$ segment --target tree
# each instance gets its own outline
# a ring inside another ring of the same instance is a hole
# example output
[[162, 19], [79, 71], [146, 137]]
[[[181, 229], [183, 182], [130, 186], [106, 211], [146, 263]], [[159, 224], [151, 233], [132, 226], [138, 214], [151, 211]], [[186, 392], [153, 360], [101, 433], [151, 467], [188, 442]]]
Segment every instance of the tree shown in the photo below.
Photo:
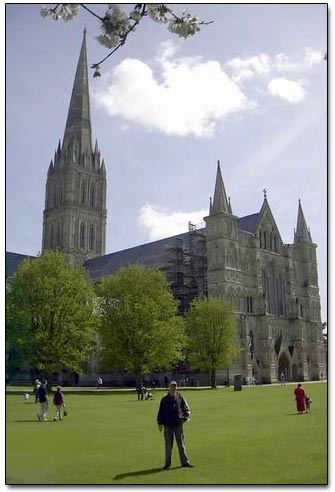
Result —
[[57, 4], [52, 8], [43, 6], [40, 12], [43, 17], [50, 17], [55, 20], [60, 20], [69, 21], [76, 17], [81, 7], [91, 15], [98, 19], [99, 24], [102, 34], [96, 37], [99, 43], [111, 50], [108, 55], [98, 62], [91, 66], [95, 70], [94, 77], [100, 76], [100, 66], [117, 50], [126, 43], [127, 38], [130, 33], [135, 31], [137, 26], [144, 17], [148, 17], [155, 22], [162, 24], [166, 24], [169, 31], [185, 39], [192, 36], [200, 31], [200, 26], [211, 24], [212, 21], [207, 22], [201, 21], [194, 15], [184, 11], [181, 15], [177, 15], [172, 9], [165, 4], [137, 4], [127, 13], [117, 4], [109, 4], [104, 16], [99, 15], [91, 9], [91, 3], [89, 8], [84, 4], [62, 4]]
[[8, 349], [10, 355], [14, 350], [19, 351], [22, 357], [28, 361], [30, 367], [38, 369], [46, 374], [64, 367], [77, 372], [81, 371], [81, 364], [89, 358], [95, 341], [97, 316], [96, 311], [96, 299], [94, 289], [89, 281], [85, 270], [81, 267], [70, 266], [64, 254], [58, 251], [47, 251], [35, 259], [25, 259], [19, 266], [14, 277], [10, 280], [8, 288], [6, 321]]
[[102, 280], [97, 286], [97, 291], [100, 298], [100, 311], [101, 315], [100, 336], [103, 363], [112, 368], [126, 368], [135, 373], [137, 382], [139, 382], [145, 373], [153, 370], [160, 366], [166, 366], [172, 361], [180, 357], [182, 349], [186, 341], [183, 319], [177, 315], [177, 303], [170, 290], [165, 275], [159, 270], [139, 265], [132, 265], [120, 269], [117, 273]]
[[191, 306], [186, 315], [186, 329], [189, 339], [188, 349], [190, 362], [199, 367], [207, 369], [210, 375], [210, 383], [212, 388], [216, 388], [216, 371], [218, 367], [228, 365], [237, 354], [237, 348], [234, 342], [236, 335], [235, 321], [232, 312], [231, 306], [226, 302], [222, 300], [214, 298], [207, 298], [202, 300], [196, 299], [192, 302]]

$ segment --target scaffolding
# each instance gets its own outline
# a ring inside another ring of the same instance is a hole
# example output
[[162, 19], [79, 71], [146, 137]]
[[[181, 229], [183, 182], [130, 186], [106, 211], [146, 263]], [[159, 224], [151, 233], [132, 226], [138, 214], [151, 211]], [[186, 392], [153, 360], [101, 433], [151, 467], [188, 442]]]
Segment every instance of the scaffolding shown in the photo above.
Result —
[[173, 238], [173, 243], [166, 247], [166, 260], [164, 270], [174, 295], [180, 301], [179, 310], [180, 314], [184, 314], [187, 309], [194, 298], [202, 298], [207, 296], [207, 283], [206, 236], [203, 224], [194, 224], [189, 221], [188, 232], [186, 240], [180, 237]]

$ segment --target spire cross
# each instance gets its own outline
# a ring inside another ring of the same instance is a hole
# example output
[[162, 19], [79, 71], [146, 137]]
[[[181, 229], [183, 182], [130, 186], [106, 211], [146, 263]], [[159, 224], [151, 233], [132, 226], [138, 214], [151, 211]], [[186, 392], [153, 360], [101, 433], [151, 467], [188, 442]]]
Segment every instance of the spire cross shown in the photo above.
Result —
[[263, 189], [264, 198], [266, 199], [267, 197], [267, 190], [265, 189]]

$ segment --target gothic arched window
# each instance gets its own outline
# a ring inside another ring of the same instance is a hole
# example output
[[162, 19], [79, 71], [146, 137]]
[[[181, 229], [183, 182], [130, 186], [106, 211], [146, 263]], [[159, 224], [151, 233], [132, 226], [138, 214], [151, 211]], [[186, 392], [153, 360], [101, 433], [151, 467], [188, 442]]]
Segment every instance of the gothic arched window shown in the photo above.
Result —
[[267, 235], [265, 229], [263, 232], [263, 248], [266, 249], [267, 249]]
[[93, 208], [95, 208], [95, 189], [94, 184], [91, 188], [90, 195], [90, 206]]
[[89, 248], [90, 250], [94, 250], [94, 244], [95, 236], [94, 225], [92, 225], [90, 226], [89, 237]]
[[86, 200], [86, 190], [87, 186], [86, 184], [86, 180], [83, 180], [81, 186], [81, 203], [84, 204], [85, 204]]
[[83, 223], [81, 223], [80, 228], [80, 247], [81, 249], [85, 249], [85, 224]]
[[57, 226], [57, 246], [60, 247], [61, 247], [61, 223], [58, 223]]
[[275, 234], [274, 236], [274, 251], [277, 252], [278, 252], [277, 236]]

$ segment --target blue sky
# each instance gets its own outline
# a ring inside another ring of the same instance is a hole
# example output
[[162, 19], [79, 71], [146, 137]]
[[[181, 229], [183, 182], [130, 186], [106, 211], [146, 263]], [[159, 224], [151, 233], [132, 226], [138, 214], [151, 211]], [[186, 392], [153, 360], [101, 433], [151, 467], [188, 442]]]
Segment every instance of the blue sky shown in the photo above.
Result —
[[[232, 210], [238, 217], [258, 212], [262, 206], [264, 189], [284, 243], [292, 243], [300, 198], [313, 241], [318, 245], [319, 280], [323, 321], [327, 316], [327, 65], [322, 57], [327, 48], [327, 5], [316, 4], [188, 4], [185, 8], [205, 20], [215, 21], [191, 39], [181, 40], [163, 27], [146, 18], [125, 45], [102, 66], [102, 78], [90, 78], [93, 137], [97, 139], [107, 170], [107, 253], [130, 247], [187, 230], [188, 220], [198, 223], [207, 212], [215, 181], [216, 161], [220, 160], [227, 193], [231, 198]], [[83, 31], [86, 24], [89, 64], [99, 61], [108, 52], [94, 40], [99, 31], [95, 19], [82, 11], [74, 21], [65, 23], [41, 18], [38, 4], [8, 4], [6, 13], [6, 250], [35, 256], [41, 250], [42, 224], [46, 175], [50, 161], [63, 134]], [[104, 12], [104, 6], [95, 5], [96, 11]], [[176, 4], [175, 9], [179, 13], [184, 7]]]

